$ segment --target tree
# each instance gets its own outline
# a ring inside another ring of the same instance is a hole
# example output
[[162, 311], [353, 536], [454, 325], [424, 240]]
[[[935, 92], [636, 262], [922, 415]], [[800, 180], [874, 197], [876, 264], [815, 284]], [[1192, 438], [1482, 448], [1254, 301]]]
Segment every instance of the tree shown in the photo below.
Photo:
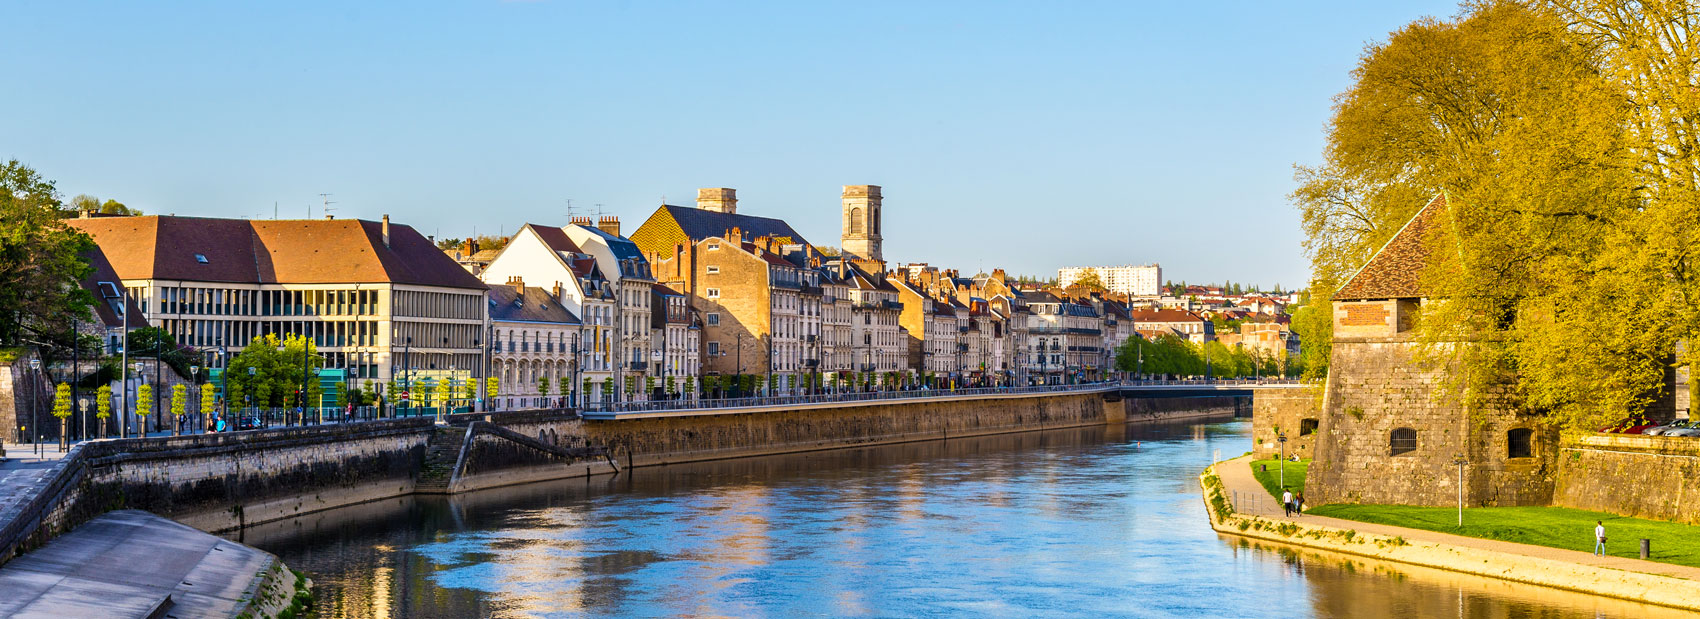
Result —
[[547, 397], [550, 390], [550, 382], [547, 376], [539, 376], [537, 385], [538, 395], [541, 397]]
[[215, 386], [212, 382], [202, 383], [200, 390], [200, 398], [198, 404], [199, 411], [204, 415], [210, 415], [216, 410], [217, 391]]
[[[225, 372], [225, 381], [233, 396], [237, 394], [250, 395], [255, 406], [270, 407], [292, 406], [299, 403], [294, 396], [300, 392], [303, 382], [308, 382], [308, 390], [302, 395], [309, 401], [316, 401], [316, 395], [321, 389], [317, 381], [303, 381], [307, 374], [323, 365], [313, 341], [302, 336], [288, 335], [281, 339], [275, 334], [265, 334], [254, 338], [230, 361]], [[254, 375], [249, 375], [248, 368], [254, 368]]]
[[1105, 286], [1099, 273], [1095, 268], [1086, 268], [1071, 285], [1096, 290], [1106, 290]]
[[101, 385], [96, 392], [96, 416], [102, 429], [102, 436], [104, 437], [105, 426], [106, 422], [111, 416], [112, 402], [112, 390], [110, 385]]
[[187, 402], [188, 398], [186, 385], [180, 383], [173, 385], [169, 411], [173, 417], [173, 435], [175, 436], [179, 434], [180, 423], [183, 416], [187, 414]]
[[151, 415], [154, 409], [153, 395], [153, 387], [149, 384], [140, 384], [136, 390], [136, 396], [135, 413], [139, 420], [141, 434], [145, 435], [146, 431], [146, 418]]
[[61, 450], [64, 450], [68, 444], [68, 419], [72, 414], [71, 390], [69, 383], [60, 382], [56, 385], [52, 415], [60, 420], [60, 429], [59, 433]]
[[[435, 386], [435, 398], [438, 405], [447, 408], [452, 408], [453, 404], [453, 397], [455, 393], [452, 377], [445, 376], [437, 379]], [[547, 383], [544, 383], [546, 392]]]
[[[486, 398], [494, 398], [499, 396], [499, 389], [500, 381], [497, 376], [490, 376], [485, 378], [486, 386]], [[566, 385], [564, 382], [562, 386], [564, 392], [566, 389]]]
[[0, 345], [23, 345], [25, 339], [68, 347], [73, 335], [64, 328], [74, 320], [89, 321], [94, 298], [78, 284], [91, 271], [85, 254], [93, 248], [92, 239], [64, 224], [58, 194], [54, 184], [14, 159], [0, 166]]
[[[1660, 239], [1683, 227], [1675, 218], [1661, 223], [1657, 233], [1637, 236], [1631, 223], [1658, 218], [1650, 193], [1670, 184], [1636, 175], [1650, 164], [1635, 157], [1632, 127], [1661, 124], [1635, 108], [1634, 90], [1611, 82], [1612, 47], [1572, 29], [1551, 5], [1488, 1], [1470, 5], [1454, 20], [1420, 19], [1367, 49], [1331, 119], [1323, 166], [1298, 168], [1293, 199], [1300, 207], [1312, 274], [1309, 304], [1295, 312], [1295, 328], [1307, 344], [1302, 362], [1311, 378], [1323, 372], [1332, 325], [1330, 299], [1338, 288], [1435, 195], [1445, 195], [1446, 222], [1429, 241], [1439, 248], [1421, 273], [1424, 296], [1441, 301], [1424, 304], [1417, 326], [1423, 363], [1447, 367], [1447, 389], [1467, 395], [1471, 410], [1504, 406], [1556, 411], [1573, 427], [1587, 426], [1585, 418], [1642, 406], [1670, 348], [1654, 322], [1684, 323], [1672, 313], [1647, 311], [1665, 300], [1684, 303], [1652, 282], [1683, 281], [1684, 268], [1660, 269]], [[1695, 100], [1684, 85], [1668, 101]], [[1622, 3], [1570, 2], [1637, 11]], [[1693, 200], [1672, 207], [1691, 215]]]

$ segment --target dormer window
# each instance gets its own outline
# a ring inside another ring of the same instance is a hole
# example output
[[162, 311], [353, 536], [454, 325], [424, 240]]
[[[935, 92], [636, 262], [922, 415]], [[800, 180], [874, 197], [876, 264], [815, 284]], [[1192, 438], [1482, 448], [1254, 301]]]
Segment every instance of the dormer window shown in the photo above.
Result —
[[204, 254], [196, 253], [194, 256], [197, 263], [204, 264], [208, 264], [208, 259]]

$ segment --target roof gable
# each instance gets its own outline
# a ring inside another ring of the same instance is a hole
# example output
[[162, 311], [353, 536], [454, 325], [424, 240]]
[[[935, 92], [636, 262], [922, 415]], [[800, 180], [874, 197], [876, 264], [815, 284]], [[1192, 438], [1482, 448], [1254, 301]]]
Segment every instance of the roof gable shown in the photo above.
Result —
[[1353, 300], [1387, 298], [1416, 298], [1426, 296], [1421, 277], [1432, 250], [1430, 236], [1444, 229], [1449, 211], [1449, 195], [1442, 191], [1421, 209], [1362, 266], [1333, 296], [1333, 300]]

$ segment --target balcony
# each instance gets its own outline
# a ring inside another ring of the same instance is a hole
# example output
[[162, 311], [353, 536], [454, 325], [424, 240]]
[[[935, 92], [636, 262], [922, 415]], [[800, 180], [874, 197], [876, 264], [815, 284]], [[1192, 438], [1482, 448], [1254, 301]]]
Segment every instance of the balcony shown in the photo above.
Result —
[[630, 361], [629, 366], [630, 370], [640, 372], [642, 372], [648, 369], [648, 364], [644, 361]]
[[863, 372], [871, 372], [877, 370], [877, 365], [872, 363], [866, 363], [862, 364], [859, 364], [859, 370]]

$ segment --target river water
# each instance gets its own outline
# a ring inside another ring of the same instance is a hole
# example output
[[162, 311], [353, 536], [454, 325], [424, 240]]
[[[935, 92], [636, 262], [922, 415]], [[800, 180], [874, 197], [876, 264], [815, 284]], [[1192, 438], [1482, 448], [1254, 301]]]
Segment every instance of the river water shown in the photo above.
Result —
[[1215, 458], [1236, 456], [1250, 449], [1249, 421], [1222, 421], [1082, 428], [638, 469], [613, 477], [534, 484], [451, 497], [403, 497], [252, 527], [234, 536], [273, 553], [314, 579], [323, 617], [840, 616], [1423, 617], [1634, 617], [1692, 616], [1655, 607], [1372, 560], [1246, 542], [1208, 528], [1196, 475]]

